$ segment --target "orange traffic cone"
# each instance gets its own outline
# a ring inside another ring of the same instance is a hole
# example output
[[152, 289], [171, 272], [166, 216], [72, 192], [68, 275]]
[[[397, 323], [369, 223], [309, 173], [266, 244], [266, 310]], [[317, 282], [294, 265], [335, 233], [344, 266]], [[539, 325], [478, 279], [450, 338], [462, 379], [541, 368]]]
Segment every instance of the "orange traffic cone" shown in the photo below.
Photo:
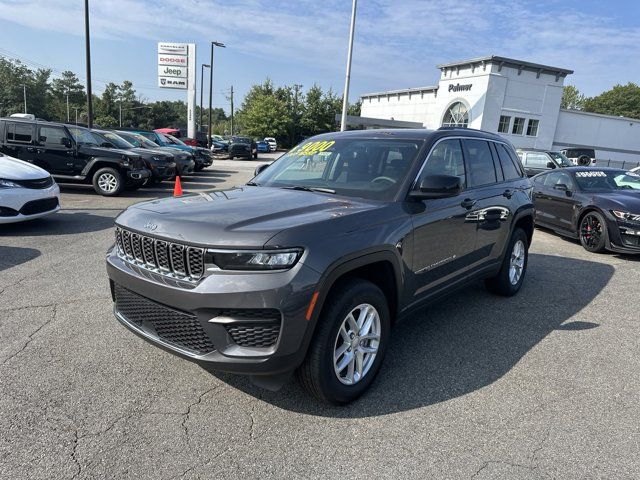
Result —
[[181, 185], [181, 181], [179, 176], [175, 176], [175, 184], [173, 194], [174, 197], [181, 196], [183, 195], [183, 193]]

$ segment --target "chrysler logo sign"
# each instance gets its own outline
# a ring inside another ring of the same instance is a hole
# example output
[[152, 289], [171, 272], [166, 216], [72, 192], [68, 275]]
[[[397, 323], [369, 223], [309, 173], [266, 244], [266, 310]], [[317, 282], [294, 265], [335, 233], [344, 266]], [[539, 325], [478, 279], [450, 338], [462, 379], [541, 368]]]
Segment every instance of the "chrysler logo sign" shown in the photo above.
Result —
[[461, 85], [459, 83], [455, 85], [451, 84], [448, 87], [448, 91], [451, 92], [470, 91], [472, 86], [472, 84], [465, 84]]

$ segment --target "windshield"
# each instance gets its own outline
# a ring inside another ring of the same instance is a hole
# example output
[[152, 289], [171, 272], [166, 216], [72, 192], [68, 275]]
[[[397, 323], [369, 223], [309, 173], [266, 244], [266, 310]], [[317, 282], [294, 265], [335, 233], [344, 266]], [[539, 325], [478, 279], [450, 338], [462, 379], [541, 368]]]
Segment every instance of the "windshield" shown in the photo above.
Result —
[[255, 178], [253, 182], [262, 186], [287, 188], [298, 187], [330, 190], [341, 195], [388, 201], [394, 197], [416, 157], [421, 145], [421, 141], [378, 139], [345, 138], [336, 140], [316, 141], [306, 141], [291, 150], [275, 162]]
[[185, 146], [187, 145], [184, 142], [177, 138], [172, 135], [168, 134], [164, 134], [164, 136], [168, 138], [172, 143]]
[[617, 169], [615, 170], [587, 170], [575, 172], [576, 181], [581, 190], [589, 192], [605, 192], [623, 190], [640, 190], [640, 176], [636, 173]]
[[107, 139], [110, 143], [114, 144], [117, 148], [126, 149], [130, 149], [134, 147], [131, 143], [127, 141], [123, 138], [118, 135], [111, 132], [100, 132], [101, 135]]
[[246, 137], [237, 137], [235, 136], [230, 140], [234, 143], [251, 143], [251, 139], [250, 139]]
[[73, 138], [78, 145], [88, 145], [99, 146], [103, 141], [87, 129], [82, 128], [78, 127], [67, 127]]
[[564, 167], [572, 166], [574, 165], [572, 161], [567, 158], [566, 156], [559, 152], [548, 152], [549, 155], [559, 164]]

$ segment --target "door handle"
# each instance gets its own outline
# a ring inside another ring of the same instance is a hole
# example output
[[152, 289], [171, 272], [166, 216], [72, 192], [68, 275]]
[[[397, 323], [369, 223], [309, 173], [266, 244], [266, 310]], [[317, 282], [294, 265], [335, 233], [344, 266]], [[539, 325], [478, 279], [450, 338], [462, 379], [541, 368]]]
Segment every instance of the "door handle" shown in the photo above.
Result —
[[461, 202], [461, 206], [464, 208], [469, 209], [473, 207], [476, 203], [476, 200], [468, 198], [466, 198]]
[[514, 192], [512, 190], [508, 189], [503, 192], [503, 196], [509, 199], [513, 196]]

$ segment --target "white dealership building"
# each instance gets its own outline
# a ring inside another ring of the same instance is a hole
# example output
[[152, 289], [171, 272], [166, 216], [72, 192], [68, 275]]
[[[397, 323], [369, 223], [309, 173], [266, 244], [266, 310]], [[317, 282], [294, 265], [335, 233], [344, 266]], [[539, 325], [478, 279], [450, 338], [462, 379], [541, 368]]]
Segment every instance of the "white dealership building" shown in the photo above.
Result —
[[383, 126], [408, 126], [436, 129], [442, 126], [461, 126], [499, 133], [507, 138], [518, 148], [532, 148], [546, 150], [560, 150], [573, 147], [594, 148], [598, 160], [640, 161], [640, 120], [568, 110], [560, 108], [564, 81], [573, 70], [497, 56], [490, 56], [439, 65], [440, 77], [437, 85], [373, 93], [362, 95], [361, 124]]

